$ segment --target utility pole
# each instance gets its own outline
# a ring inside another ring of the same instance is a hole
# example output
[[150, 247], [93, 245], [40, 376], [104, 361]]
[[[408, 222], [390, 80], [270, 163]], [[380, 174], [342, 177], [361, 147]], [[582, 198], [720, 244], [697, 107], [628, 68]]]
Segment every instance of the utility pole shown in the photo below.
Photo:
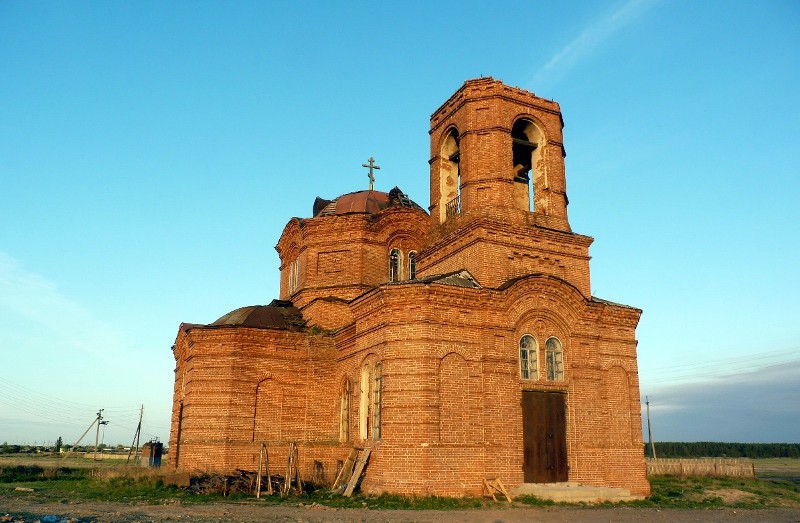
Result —
[[131, 453], [135, 451], [134, 460], [134, 464], [136, 464], [138, 460], [138, 454], [139, 440], [141, 429], [143, 414], [143, 403], [140, 410], [140, 416], [136, 431], [135, 432], [132, 444], [126, 462], [126, 466], [129, 462], [131, 457]]
[[[77, 447], [82, 440], [90, 430], [99, 420], [99, 411], [98, 413], [98, 417], [94, 419], [87, 429], [85, 431], [79, 438], [69, 451], [64, 456], [63, 460], [70, 454], [68, 453], [74, 452]], [[101, 411], [102, 413], [102, 408]]]
[[96, 420], [97, 422], [96, 437], [94, 453], [94, 459], [97, 460], [97, 453], [98, 449], [99, 437], [100, 426], [108, 424], [108, 421], [103, 421], [102, 413], [104, 409], [99, 409]]
[[646, 408], [647, 416], [648, 438], [651, 451], [651, 455], [654, 460], [656, 459], [656, 452], [655, 447], [653, 441], [651, 428], [650, 417], [649, 398], [650, 397], [646, 396]]

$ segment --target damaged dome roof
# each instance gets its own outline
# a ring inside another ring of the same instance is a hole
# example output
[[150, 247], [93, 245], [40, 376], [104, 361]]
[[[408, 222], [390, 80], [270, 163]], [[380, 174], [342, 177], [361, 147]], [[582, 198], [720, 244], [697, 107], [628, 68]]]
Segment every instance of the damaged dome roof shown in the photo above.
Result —
[[301, 313], [291, 302], [282, 300], [274, 300], [268, 305], [258, 305], [243, 307], [227, 313], [208, 326], [235, 326], [255, 328], [267, 328], [285, 330], [301, 330], [306, 325]]
[[313, 213], [314, 217], [359, 213], [366, 214], [376, 214], [385, 209], [398, 206], [425, 211], [424, 209], [414, 202], [396, 186], [388, 193], [372, 190], [359, 191], [345, 194], [333, 200], [327, 200], [317, 197], [314, 202]]

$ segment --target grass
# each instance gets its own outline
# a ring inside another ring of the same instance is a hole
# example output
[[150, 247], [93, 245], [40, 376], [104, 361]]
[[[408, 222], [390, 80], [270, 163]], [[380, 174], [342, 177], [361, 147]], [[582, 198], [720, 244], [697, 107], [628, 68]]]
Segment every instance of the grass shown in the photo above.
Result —
[[787, 479], [766, 480], [734, 478], [692, 477], [682, 478], [671, 476], [657, 476], [649, 478], [651, 489], [651, 496], [644, 500], [627, 503], [629, 505], [643, 507], [676, 508], [738, 508], [747, 509], [789, 507], [800, 507], [800, 483]]
[[[250, 494], [193, 494], [185, 489], [167, 485], [150, 469], [118, 467], [91, 468], [69, 462], [12, 463], [0, 461], [0, 498], [14, 496], [25, 497], [33, 503], [66, 502], [77, 500], [95, 500], [127, 502], [163, 503], [178, 500], [184, 503], [243, 502], [267, 505], [320, 505], [339, 508], [353, 508], [421, 510], [449, 510], [509, 506], [503, 502], [495, 502], [484, 498], [410, 497], [388, 494], [377, 496], [358, 495], [348, 498], [323, 490], [287, 496], [262, 496], [259, 500]], [[774, 473], [768, 480], [696, 477], [682, 478], [668, 476], [650, 477], [652, 494], [648, 499], [620, 504], [624, 506], [691, 509], [700, 508], [740, 508], [745, 509], [787, 507], [800, 507], [800, 478], [795, 467], [800, 465], [800, 461], [788, 468], [780, 463], [770, 463], [770, 467], [786, 474]], [[514, 506], [547, 506], [564, 504], [543, 500], [530, 496], [521, 496], [515, 500]], [[34, 492], [16, 492], [15, 487], [33, 488]]]

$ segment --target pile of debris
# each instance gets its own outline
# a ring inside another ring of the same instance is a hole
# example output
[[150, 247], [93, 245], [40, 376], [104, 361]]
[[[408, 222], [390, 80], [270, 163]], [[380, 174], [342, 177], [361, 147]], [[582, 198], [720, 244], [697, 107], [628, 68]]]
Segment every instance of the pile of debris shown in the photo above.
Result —
[[[189, 487], [185, 488], [188, 492], [195, 495], [209, 495], [214, 494], [226, 496], [237, 493], [246, 494], [255, 494], [258, 483], [258, 476], [255, 472], [243, 470], [237, 470], [233, 475], [208, 474], [191, 478]], [[284, 492], [285, 478], [280, 475], [262, 476], [260, 488], [262, 493]]]

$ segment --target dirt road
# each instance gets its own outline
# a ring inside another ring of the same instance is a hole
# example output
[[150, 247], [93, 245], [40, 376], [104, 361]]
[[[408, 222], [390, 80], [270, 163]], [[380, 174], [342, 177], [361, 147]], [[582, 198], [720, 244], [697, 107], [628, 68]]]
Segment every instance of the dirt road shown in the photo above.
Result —
[[68, 522], [73, 523], [141, 522], [200, 523], [234, 522], [245, 523], [279, 522], [328, 523], [349, 522], [380, 523], [430, 522], [443, 523], [530, 523], [582, 523], [611, 522], [618, 523], [659, 522], [682, 523], [697, 522], [782, 523], [800, 523], [800, 509], [743, 510], [739, 509], [677, 510], [628, 508], [600, 508], [566, 507], [485, 509], [446, 511], [336, 509], [319, 506], [264, 506], [254, 502], [187, 505], [176, 502], [159, 505], [136, 503], [79, 502], [73, 503], [32, 503], [20, 498], [0, 499], [0, 521], [33, 523], [38, 520], [44, 523]]

